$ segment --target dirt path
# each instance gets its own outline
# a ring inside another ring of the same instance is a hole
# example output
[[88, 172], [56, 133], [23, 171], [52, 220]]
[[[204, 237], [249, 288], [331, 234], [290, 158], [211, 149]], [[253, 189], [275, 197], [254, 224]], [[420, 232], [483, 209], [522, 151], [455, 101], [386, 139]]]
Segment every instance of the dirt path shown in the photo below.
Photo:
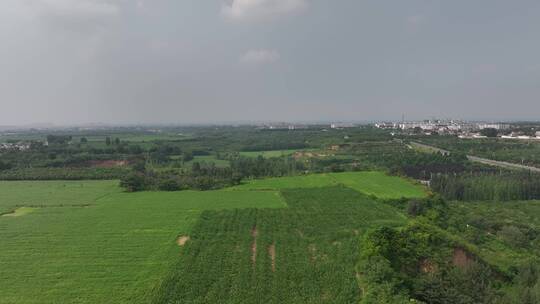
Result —
[[257, 241], [258, 231], [256, 226], [254, 226], [251, 231], [251, 235], [253, 239], [252, 246], [251, 245], [252, 257], [252, 261], [254, 267], [256, 263], [257, 251]]
[[276, 264], [275, 259], [276, 257], [275, 244], [273, 244], [269, 246], [268, 251], [269, 255], [271, 259], [271, 262], [272, 272], [275, 272], [276, 268]]

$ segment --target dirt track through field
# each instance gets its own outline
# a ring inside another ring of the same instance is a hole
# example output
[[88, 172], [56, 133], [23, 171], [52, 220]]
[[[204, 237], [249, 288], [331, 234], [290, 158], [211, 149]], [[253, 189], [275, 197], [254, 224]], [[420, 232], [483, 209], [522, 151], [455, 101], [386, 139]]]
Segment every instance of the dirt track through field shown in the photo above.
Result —
[[253, 239], [251, 248], [252, 254], [252, 260], [253, 266], [255, 266], [257, 254], [257, 241], [258, 231], [256, 226], [254, 226], [251, 231], [251, 235]]
[[276, 268], [276, 264], [275, 260], [276, 258], [275, 243], [273, 243], [273, 244], [269, 246], [268, 251], [271, 261], [272, 272], [275, 272]]

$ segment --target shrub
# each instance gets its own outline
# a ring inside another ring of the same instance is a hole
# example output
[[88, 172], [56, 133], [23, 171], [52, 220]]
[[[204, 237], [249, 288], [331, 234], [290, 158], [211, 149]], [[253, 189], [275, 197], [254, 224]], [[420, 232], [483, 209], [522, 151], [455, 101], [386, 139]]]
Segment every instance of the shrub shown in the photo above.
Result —
[[506, 243], [516, 247], [522, 247], [526, 246], [528, 242], [528, 238], [527, 237], [518, 227], [514, 226], [504, 226], [497, 234], [498, 237]]

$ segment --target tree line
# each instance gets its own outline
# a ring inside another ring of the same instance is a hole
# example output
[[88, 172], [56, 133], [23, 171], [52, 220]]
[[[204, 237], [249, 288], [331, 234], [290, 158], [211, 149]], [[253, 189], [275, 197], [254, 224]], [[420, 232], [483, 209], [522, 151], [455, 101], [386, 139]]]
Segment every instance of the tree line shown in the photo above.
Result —
[[497, 173], [486, 173], [444, 174], [434, 175], [430, 183], [433, 190], [439, 193], [447, 199], [452, 200], [463, 200], [467, 201], [482, 200], [499, 201], [522, 200], [529, 200], [540, 199], [540, 175], [530, 172], [519, 172], [501, 171]]

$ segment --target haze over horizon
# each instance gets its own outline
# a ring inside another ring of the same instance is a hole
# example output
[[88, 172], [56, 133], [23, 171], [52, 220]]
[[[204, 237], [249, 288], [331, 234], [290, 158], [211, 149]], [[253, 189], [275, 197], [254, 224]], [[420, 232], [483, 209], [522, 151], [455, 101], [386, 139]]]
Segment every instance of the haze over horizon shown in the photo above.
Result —
[[35, 123], [84, 124], [97, 122], [121, 124], [146, 123], [200, 123], [246, 121], [325, 121], [400, 120], [403, 113], [408, 119], [441, 118], [500, 120], [538, 120], [540, 111], [540, 40], [537, 35], [540, 24], [540, 2], [529, 0], [516, 1], [492, 0], [465, 1], [421, 0], [400, 1], [350, 0], [333, 1], [305, 0], [4, 0], [0, 6], [0, 125], [22, 125]]

